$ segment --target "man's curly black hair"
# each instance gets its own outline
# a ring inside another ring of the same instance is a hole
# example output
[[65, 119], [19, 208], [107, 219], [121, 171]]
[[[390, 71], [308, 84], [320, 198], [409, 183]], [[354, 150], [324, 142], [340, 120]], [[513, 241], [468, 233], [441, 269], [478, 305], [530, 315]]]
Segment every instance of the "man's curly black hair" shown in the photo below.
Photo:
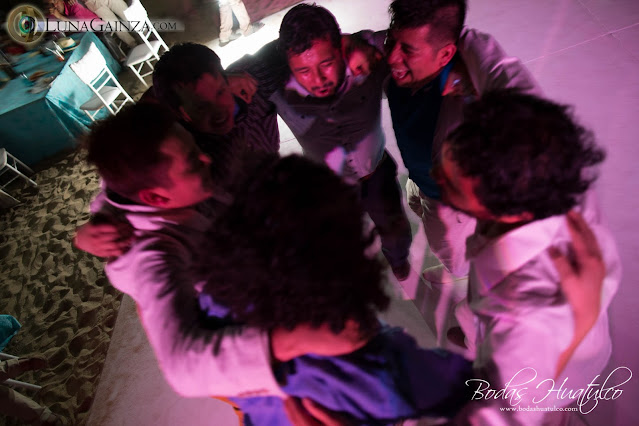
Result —
[[378, 328], [377, 312], [387, 308], [390, 300], [384, 290], [382, 266], [376, 258], [367, 257], [365, 252], [375, 238], [365, 230], [363, 211], [355, 188], [346, 184], [328, 168], [296, 155], [283, 158], [268, 155], [255, 166], [255, 172], [242, 182], [237, 182], [239, 190], [235, 191], [233, 203], [210, 230], [206, 249], [210, 255], [209, 269], [213, 271], [203, 291], [211, 295], [216, 302], [229, 308], [237, 321], [265, 329], [283, 328], [290, 329], [303, 323], [314, 325], [328, 324], [335, 333], [341, 331], [349, 318], [358, 321], [364, 334]]
[[289, 10], [283, 18], [279, 33], [279, 48], [282, 54], [288, 54], [289, 52], [295, 55], [299, 54], [311, 48], [316, 40], [327, 39], [334, 48], [341, 48], [341, 32], [338, 24], [334, 16], [325, 8], [320, 6], [302, 3]]
[[484, 206], [495, 216], [514, 215], [529, 212], [537, 219], [566, 213], [579, 202], [582, 194], [587, 191], [597, 177], [592, 168], [604, 160], [606, 154], [595, 145], [593, 134], [575, 121], [569, 107], [510, 89], [485, 94], [482, 98], [466, 107], [462, 124], [450, 134], [447, 141], [454, 162], [458, 164], [465, 175], [478, 178], [475, 194]]

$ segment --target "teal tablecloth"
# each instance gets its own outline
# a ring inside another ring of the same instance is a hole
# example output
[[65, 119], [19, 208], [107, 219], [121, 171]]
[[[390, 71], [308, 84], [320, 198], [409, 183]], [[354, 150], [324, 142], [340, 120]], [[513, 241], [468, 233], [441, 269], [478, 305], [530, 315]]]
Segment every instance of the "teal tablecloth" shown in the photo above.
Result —
[[115, 76], [121, 67], [94, 33], [84, 33], [71, 36], [80, 44], [75, 50], [67, 53], [65, 62], [59, 62], [55, 57], [39, 55], [32, 57], [27, 53], [17, 57], [16, 72], [23, 72], [29, 77], [33, 72], [41, 70], [49, 72], [45, 77], [56, 76], [49, 90], [35, 94], [28, 92], [31, 87], [24, 79], [19, 77], [9, 82], [4, 88], [0, 89], [0, 146], [27, 164], [31, 165], [66, 148], [75, 146], [77, 136], [87, 131], [87, 126], [91, 124], [91, 120], [79, 107], [93, 96], [93, 92], [79, 79], [69, 66], [83, 57], [93, 41], [105, 58], [108, 66]]

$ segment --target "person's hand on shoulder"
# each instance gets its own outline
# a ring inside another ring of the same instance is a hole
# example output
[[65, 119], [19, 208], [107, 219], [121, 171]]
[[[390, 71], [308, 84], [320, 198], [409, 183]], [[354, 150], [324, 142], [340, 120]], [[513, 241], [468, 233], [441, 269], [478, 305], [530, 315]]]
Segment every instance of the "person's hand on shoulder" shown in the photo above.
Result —
[[601, 307], [601, 293], [606, 272], [601, 250], [594, 234], [582, 216], [574, 211], [570, 211], [566, 217], [568, 226], [572, 239], [571, 252], [572, 256], [562, 254], [558, 249], [551, 247], [549, 251], [551, 257], [559, 274], [561, 289], [572, 309], [575, 326], [573, 340], [569, 346], [561, 355], [557, 366], [556, 377], [558, 377], [583, 339], [595, 324], [599, 315]]
[[127, 251], [130, 247], [134, 238], [133, 229], [129, 223], [108, 219], [102, 219], [96, 220], [95, 218], [76, 229], [76, 234], [73, 240], [75, 247], [98, 257], [111, 258], [118, 257]]
[[237, 73], [226, 73], [230, 90], [235, 96], [244, 100], [247, 104], [251, 103], [253, 97], [257, 91], [258, 83], [256, 79], [246, 72], [241, 72]]
[[347, 65], [354, 76], [366, 76], [370, 74], [383, 57], [382, 53], [356, 35], [342, 35], [342, 49]]
[[561, 280], [561, 289], [573, 310], [575, 317], [585, 320], [588, 329], [593, 325], [599, 315], [601, 299], [601, 292], [606, 271], [600, 248], [594, 234], [580, 214], [574, 211], [567, 213], [567, 221], [572, 240], [572, 250], [574, 257], [570, 258], [555, 249], [551, 249], [550, 253]]

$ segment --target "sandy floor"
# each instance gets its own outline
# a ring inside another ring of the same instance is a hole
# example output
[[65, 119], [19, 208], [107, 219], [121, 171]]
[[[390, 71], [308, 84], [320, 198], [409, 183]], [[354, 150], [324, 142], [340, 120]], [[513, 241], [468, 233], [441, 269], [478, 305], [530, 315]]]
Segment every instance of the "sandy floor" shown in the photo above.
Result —
[[[0, 299], [2, 306], [0, 313], [12, 315], [20, 321], [22, 328], [4, 351], [17, 356], [44, 355], [49, 361], [49, 368], [19, 376], [19, 380], [42, 385], [40, 392], [20, 391], [65, 418], [72, 426], [85, 424], [94, 399], [120, 306], [122, 295], [109, 284], [103, 272], [103, 261], [74, 249], [71, 242], [76, 226], [88, 220], [89, 203], [98, 190], [98, 176], [84, 163], [80, 152], [66, 152], [33, 167], [37, 173], [33, 178], [40, 186], [36, 189], [14, 185], [9, 193], [24, 203], [9, 209], [0, 209]], [[219, 21], [216, 2], [198, 0], [186, 1], [149, 0], [144, 3], [151, 17], [173, 16], [185, 22], [186, 32], [161, 34], [169, 46], [185, 41], [205, 43], [217, 38]], [[117, 78], [136, 101], [147, 89], [129, 70], [123, 69]], [[257, 20], [282, 4], [295, 3], [287, 0], [274, 0], [248, 5], [251, 16]], [[0, 426], [22, 424], [0, 416]]]
[[[49, 368], [37, 372], [25, 374], [19, 379], [44, 386], [37, 394], [23, 392], [69, 420], [70, 424], [83, 424], [93, 401], [94, 394], [101, 372], [122, 297], [108, 282], [103, 273], [103, 265], [100, 260], [72, 248], [71, 239], [77, 224], [88, 219], [88, 204], [98, 189], [97, 175], [83, 163], [80, 153], [70, 153], [60, 160], [38, 172], [34, 178], [39, 184], [38, 188], [13, 189], [11, 193], [23, 203], [8, 210], [0, 210], [0, 265], [2, 313], [14, 316], [22, 323], [22, 328], [4, 351], [17, 356], [43, 355], [49, 360]], [[6, 424], [20, 424], [7, 419]]]

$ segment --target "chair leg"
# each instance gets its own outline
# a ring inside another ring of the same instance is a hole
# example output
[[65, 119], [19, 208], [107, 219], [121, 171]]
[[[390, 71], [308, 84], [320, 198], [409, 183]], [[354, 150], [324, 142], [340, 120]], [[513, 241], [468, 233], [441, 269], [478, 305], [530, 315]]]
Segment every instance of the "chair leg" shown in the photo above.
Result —
[[20, 160], [15, 157], [7, 152], [7, 167], [12, 170], [21, 177], [25, 179], [31, 186], [38, 187], [37, 183], [20, 171], [18, 165], [25, 170], [30, 174], [34, 174], [34, 171], [28, 166]]
[[86, 110], [83, 110], [88, 117], [89, 117], [92, 122], [95, 122], [94, 116], [90, 114], [90, 112]]
[[20, 387], [30, 390], [34, 390], [36, 391], [41, 389], [41, 386], [32, 384], [12, 379], [8, 379], [1, 383], [11, 386]]
[[19, 358], [16, 356], [15, 356], [2, 352], [0, 352], [0, 361], [2, 360], [6, 360], [17, 359]]
[[135, 68], [134, 66], [130, 65], [129, 67], [138, 78], [145, 86], [146, 87], [148, 87], [148, 85]]
[[133, 100], [128, 93], [121, 85], [117, 79], [111, 75], [111, 77], [116, 85], [116, 86], [121, 92], [125, 97], [125, 99], [123, 102], [122, 107], [128, 101], [134, 103]]
[[[15, 198], [1, 189], [0, 190], [0, 206], [9, 207], [15, 205], [20, 204], [20, 201]], [[10, 200], [10, 203], [7, 203], [6, 200]], [[5, 358], [8, 359], [12, 359], [10, 358]]]
[[28, 166], [20, 160], [15, 157], [7, 152], [7, 157], [12, 159], [14, 163], [14, 166], [17, 168], [16, 164], [18, 164], [29, 173], [32, 174], [35, 172]]
[[14, 167], [7, 164], [7, 167], [11, 168], [14, 172], [24, 179], [31, 185], [34, 187], [38, 187], [37, 183], [21, 172], [16, 168], [18, 167]]

